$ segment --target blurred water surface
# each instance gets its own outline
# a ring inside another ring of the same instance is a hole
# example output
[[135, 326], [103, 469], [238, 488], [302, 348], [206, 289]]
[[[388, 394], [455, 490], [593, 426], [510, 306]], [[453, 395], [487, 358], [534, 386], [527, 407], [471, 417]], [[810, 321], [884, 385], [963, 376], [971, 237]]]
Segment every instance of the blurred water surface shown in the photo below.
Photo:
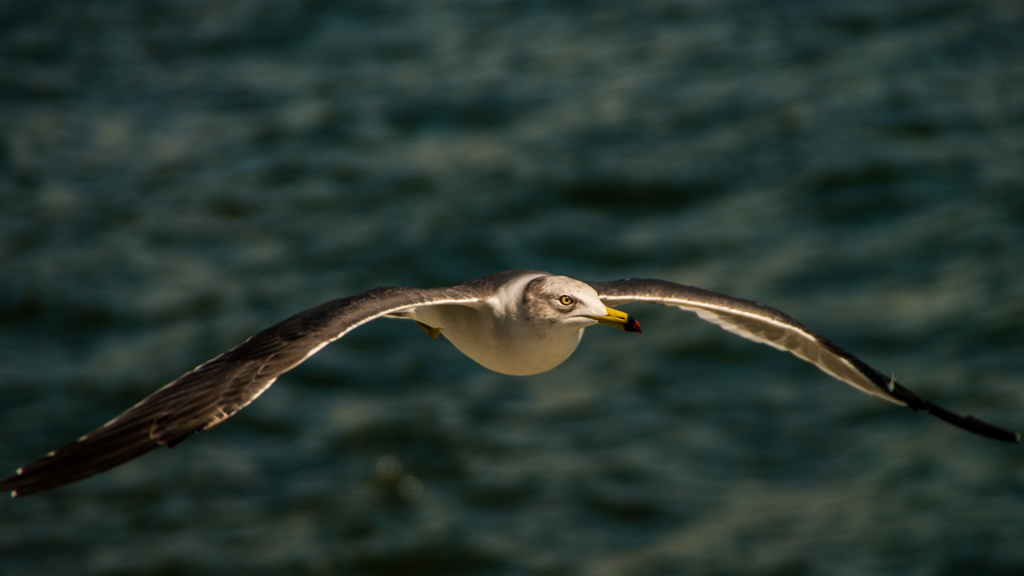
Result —
[[[1020, 430], [1024, 422], [1024, 6], [1016, 0], [526, 2], [522, 1], [0, 2], [0, 463], [7, 472], [101, 424], [181, 373], [300, 309], [382, 285], [439, 286], [514, 267], [534, 267], [591, 280], [650, 275], [775, 305], [936, 402]], [[644, 336], [591, 328], [575, 356], [555, 371], [524, 379], [490, 373], [405, 322], [373, 322], [325, 349], [224, 425], [96, 478], [46, 494], [0, 502], [0, 573], [7, 575], [333, 574], [536, 575], [943, 575], [1024, 573], [1024, 450], [983, 439], [858, 393], [790, 357], [736, 338], [679, 311], [635, 305]]]

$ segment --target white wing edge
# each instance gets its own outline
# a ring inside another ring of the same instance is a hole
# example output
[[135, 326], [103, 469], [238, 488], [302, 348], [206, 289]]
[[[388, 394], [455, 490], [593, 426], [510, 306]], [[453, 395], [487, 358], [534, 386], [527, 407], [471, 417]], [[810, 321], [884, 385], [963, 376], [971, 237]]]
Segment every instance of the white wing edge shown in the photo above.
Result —
[[[846, 359], [834, 353], [821, 343], [817, 336], [791, 324], [780, 322], [772, 318], [733, 308], [711, 305], [673, 298], [636, 296], [627, 298], [619, 297], [601, 298], [608, 305], [618, 305], [634, 302], [647, 302], [677, 307], [682, 310], [696, 313], [700, 319], [717, 325], [727, 331], [749, 340], [770, 346], [778, 350], [788, 352], [813, 365], [832, 377], [853, 387], [860, 391], [902, 406], [906, 403], [887, 394]], [[741, 317], [766, 326], [782, 329], [789, 336], [794, 336], [798, 338], [795, 343], [791, 337], [781, 343], [761, 336], [746, 329], [732, 320], [730, 316]]]

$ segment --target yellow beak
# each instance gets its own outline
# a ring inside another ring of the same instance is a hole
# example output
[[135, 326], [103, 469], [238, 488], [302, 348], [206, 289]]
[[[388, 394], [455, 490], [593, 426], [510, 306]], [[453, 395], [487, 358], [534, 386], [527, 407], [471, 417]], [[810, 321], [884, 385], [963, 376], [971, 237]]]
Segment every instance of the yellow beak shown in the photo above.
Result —
[[628, 314], [611, 308], [606, 307], [607, 315], [601, 316], [588, 316], [601, 324], [612, 326], [628, 332], [642, 333], [642, 329], [639, 323]]

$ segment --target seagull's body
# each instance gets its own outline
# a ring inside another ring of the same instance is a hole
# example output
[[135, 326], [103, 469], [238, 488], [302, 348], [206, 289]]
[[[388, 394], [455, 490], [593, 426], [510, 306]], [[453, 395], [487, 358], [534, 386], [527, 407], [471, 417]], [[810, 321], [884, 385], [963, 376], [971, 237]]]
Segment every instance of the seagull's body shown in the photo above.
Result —
[[918, 411], [926, 411], [960, 428], [1001, 441], [1020, 442], [1020, 435], [967, 416], [959, 416], [925, 400], [780, 311], [755, 302], [661, 280], [637, 279], [589, 283], [536, 270], [511, 270], [450, 287], [430, 289], [384, 287], [326, 303], [301, 312], [262, 331], [235, 348], [203, 364], [148, 397], [98, 429], [24, 467], [0, 484], [0, 490], [23, 496], [68, 484], [120, 465], [162, 445], [173, 447], [196, 432], [216, 426], [255, 399], [283, 374], [338, 338], [374, 319], [385, 317], [412, 319], [432, 337], [444, 336], [466, 355], [486, 368], [509, 375], [529, 375], [551, 370], [566, 360], [577, 348], [585, 327], [600, 323], [635, 332], [642, 331], [634, 318], [610, 307], [640, 301], [679, 307], [738, 335], [789, 352], [862, 391]]

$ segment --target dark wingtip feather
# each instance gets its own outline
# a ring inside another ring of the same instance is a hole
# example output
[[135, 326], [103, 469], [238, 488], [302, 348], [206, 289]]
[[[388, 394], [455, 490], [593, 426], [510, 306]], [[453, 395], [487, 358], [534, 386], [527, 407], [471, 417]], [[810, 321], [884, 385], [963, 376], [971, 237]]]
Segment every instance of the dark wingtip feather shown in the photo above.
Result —
[[919, 396], [899, 383], [893, 380], [889, 382], [892, 387], [891, 393], [893, 397], [906, 403], [911, 409], [928, 413], [948, 423], [965, 430], [992, 439], [1012, 443], [1020, 443], [1021, 439], [1020, 433], [992, 425], [971, 415], [963, 416], [950, 411]]
[[159, 445], [146, 434], [133, 434], [89, 435], [82, 440], [63, 447], [18, 469], [17, 473], [0, 482], [0, 491], [10, 491], [13, 497], [21, 497], [56, 488], [81, 480], [108, 470], [151, 451]]
[[928, 402], [927, 412], [943, 420], [970, 432], [989, 438], [1010, 443], [1021, 443], [1021, 433], [998, 427], [983, 421], [971, 415], [961, 416]]

